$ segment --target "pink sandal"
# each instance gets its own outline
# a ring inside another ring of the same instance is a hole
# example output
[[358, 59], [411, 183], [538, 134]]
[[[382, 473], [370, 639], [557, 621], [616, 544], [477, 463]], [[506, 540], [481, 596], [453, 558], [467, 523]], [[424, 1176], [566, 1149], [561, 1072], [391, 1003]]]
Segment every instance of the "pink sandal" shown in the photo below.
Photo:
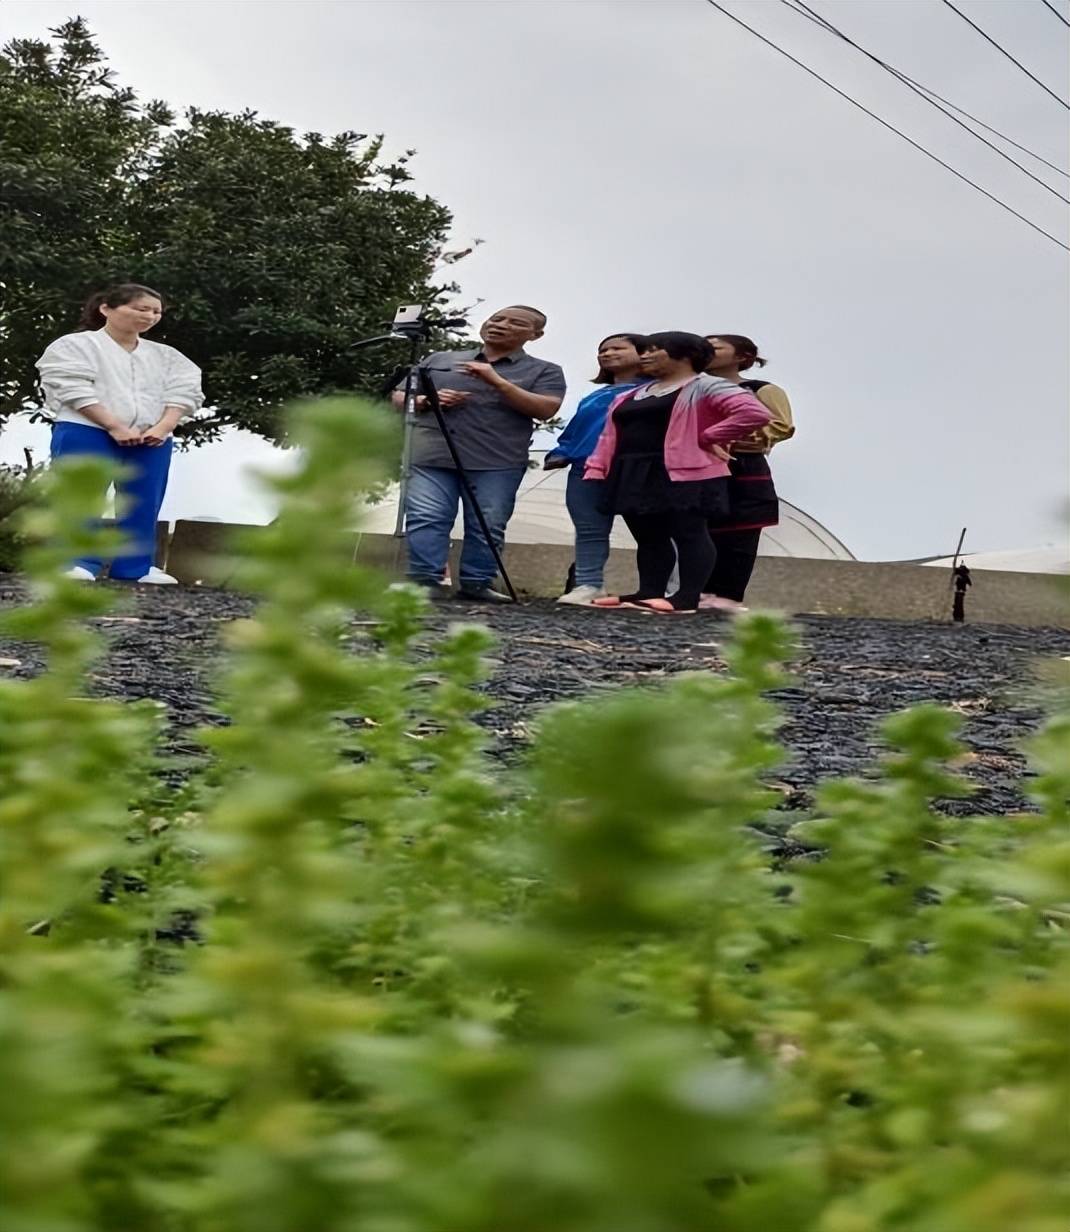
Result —
[[645, 601], [639, 600], [635, 601], [619, 596], [605, 596], [592, 601], [590, 606], [611, 610], [631, 610], [648, 611], [652, 610], [643, 606]]
[[672, 603], [666, 599], [652, 598], [654, 599], [639, 600], [633, 605], [639, 608], [659, 614], [684, 615], [696, 613], [697, 609], [676, 609]]
[[718, 596], [705, 594], [700, 597], [699, 604], [699, 610], [711, 610], [730, 615], [735, 615], [746, 613], [749, 609], [743, 604], [733, 600], [722, 598]]

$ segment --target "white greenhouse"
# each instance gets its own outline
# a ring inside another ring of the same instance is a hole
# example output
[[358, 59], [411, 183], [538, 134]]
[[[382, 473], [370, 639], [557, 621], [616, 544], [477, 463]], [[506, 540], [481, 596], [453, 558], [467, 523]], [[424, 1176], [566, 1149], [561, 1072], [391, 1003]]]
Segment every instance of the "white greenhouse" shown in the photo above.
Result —
[[[509, 524], [506, 539], [513, 543], [570, 545], [573, 541], [573, 529], [565, 504], [567, 469], [541, 470], [542, 454], [534, 454], [540, 468], [529, 470], [521, 485], [514, 514]], [[780, 524], [763, 532], [760, 545], [760, 555], [831, 560], [854, 560], [853, 554], [833, 533], [804, 511], [780, 499]], [[398, 509], [396, 488], [381, 502], [370, 508], [362, 522], [362, 530], [371, 533], [392, 533]], [[612, 547], [634, 548], [634, 542], [622, 520], [617, 518], [611, 539]], [[460, 538], [460, 521], [454, 534]]]

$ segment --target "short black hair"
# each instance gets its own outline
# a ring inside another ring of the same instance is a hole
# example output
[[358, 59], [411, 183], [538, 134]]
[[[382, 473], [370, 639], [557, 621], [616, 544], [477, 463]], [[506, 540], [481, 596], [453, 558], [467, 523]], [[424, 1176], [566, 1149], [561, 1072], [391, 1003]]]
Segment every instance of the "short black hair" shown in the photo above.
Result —
[[534, 315], [536, 319], [538, 329], [541, 331], [545, 329], [547, 322], [547, 317], [545, 313], [538, 309], [529, 305], [521, 304], [514, 304], [506, 306], [509, 308], [520, 309]]
[[663, 331], [646, 335], [646, 350], [663, 349], [672, 358], [679, 361], [688, 360], [695, 372], [703, 372], [708, 367], [714, 356], [713, 348], [707, 340], [700, 335], [683, 331]]
[[[627, 332], [619, 332], [608, 335], [598, 343], [598, 351], [609, 341], [615, 339], [625, 339], [631, 343], [639, 354], [648, 348], [646, 335]], [[613, 375], [601, 367], [592, 383], [599, 384], [615, 384]]]

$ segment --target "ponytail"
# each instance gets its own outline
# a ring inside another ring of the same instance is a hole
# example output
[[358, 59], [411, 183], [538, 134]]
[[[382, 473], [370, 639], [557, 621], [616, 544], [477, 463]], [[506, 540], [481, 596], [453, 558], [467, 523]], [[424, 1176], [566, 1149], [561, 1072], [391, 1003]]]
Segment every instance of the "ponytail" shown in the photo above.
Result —
[[739, 369], [744, 371], [755, 365], [765, 367], [768, 361], [759, 354], [757, 344], [747, 336], [721, 333], [707, 334], [707, 338], [715, 338], [730, 345], [734, 350], [740, 362]]
[[144, 285], [133, 283], [120, 283], [91, 295], [84, 305], [79, 319], [78, 328], [85, 331], [99, 330], [105, 326], [106, 319], [101, 310], [102, 305], [114, 308], [129, 303], [141, 296], [146, 295], [159, 300], [162, 306], [166, 306], [163, 296], [157, 291]]
[[79, 330], [96, 330], [102, 328], [106, 320], [100, 310], [101, 305], [105, 302], [106, 292], [97, 292], [92, 295], [83, 306], [78, 324]]

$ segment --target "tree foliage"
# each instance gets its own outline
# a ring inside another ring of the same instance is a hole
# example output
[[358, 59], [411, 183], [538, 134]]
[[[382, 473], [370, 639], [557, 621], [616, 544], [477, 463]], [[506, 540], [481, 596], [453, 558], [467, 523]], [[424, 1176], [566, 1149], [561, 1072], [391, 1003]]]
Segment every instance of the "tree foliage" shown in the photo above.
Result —
[[[776, 866], [752, 827], [772, 804], [761, 777], [782, 755], [771, 700], [791, 639], [778, 621], [758, 614], [738, 623], [726, 676], [694, 673], [667, 686], [558, 707], [542, 716], [526, 763], [493, 774], [476, 723], [488, 634], [464, 625], [421, 645], [421, 597], [353, 565], [345, 526], [355, 493], [377, 481], [396, 448], [390, 420], [341, 399], [304, 414], [302, 469], [279, 479], [280, 518], [249, 543], [246, 585], [262, 597], [256, 616], [232, 626], [220, 702], [230, 722], [201, 734], [212, 760], [175, 795], [155, 772], [161, 715], [150, 707], [85, 698], [95, 646], [83, 623], [107, 608], [110, 592], [62, 579], [57, 563], [85, 547], [84, 515], [101, 480], [83, 460], [52, 472], [53, 507], [34, 510], [32, 529], [53, 541], [34, 558], [37, 603], [6, 616], [8, 629], [45, 647], [48, 670], [30, 681], [0, 680], [0, 816], [5, 892], [0, 901], [0, 1229], [21, 1232], [841, 1232], [1063, 1232], [1070, 1203], [1065, 1130], [1070, 1031], [1070, 721], [1057, 716], [1033, 744], [1035, 813], [1009, 818], [949, 819], [932, 802], [965, 790], [954, 774], [956, 716], [927, 706], [888, 720], [883, 759], [861, 780], [830, 781], [797, 838], [823, 856]], [[165, 940], [176, 908], [197, 915], [201, 943], [182, 948]], [[110, 865], [107, 894], [94, 873]]]
[[251, 111], [233, 115], [191, 108], [179, 123], [163, 102], [140, 103], [132, 91], [117, 84], [83, 19], [72, 19], [54, 31], [54, 43], [15, 39], [0, 54], [0, 173], [6, 189], [0, 220], [0, 343], [0, 417], [38, 406], [33, 362], [50, 339], [75, 327], [78, 306], [91, 291], [110, 282], [129, 279], [159, 288], [174, 305], [153, 337], [178, 347], [203, 368], [212, 417], [185, 429], [195, 442], [210, 439], [228, 424], [282, 440], [281, 406], [296, 396], [375, 387], [394, 357], [350, 350], [354, 340], [379, 333], [399, 302], [436, 303], [452, 288], [432, 281], [451, 215], [440, 204], [409, 189], [408, 154], [392, 162], [382, 160], [382, 138], [353, 133], [300, 135]]

